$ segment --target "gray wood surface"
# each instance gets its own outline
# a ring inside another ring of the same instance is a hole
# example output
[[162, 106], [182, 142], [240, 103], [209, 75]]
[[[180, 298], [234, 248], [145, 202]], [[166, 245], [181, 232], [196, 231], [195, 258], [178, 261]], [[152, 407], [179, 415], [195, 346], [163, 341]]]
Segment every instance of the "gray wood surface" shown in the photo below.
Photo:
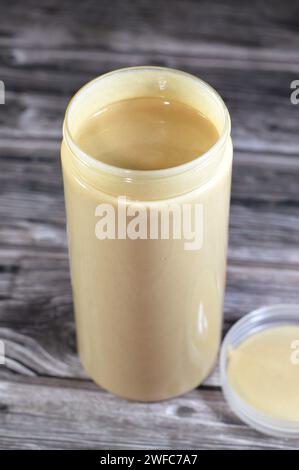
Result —
[[299, 449], [299, 441], [278, 439], [264, 436], [248, 428], [235, 417], [223, 400], [217, 369], [203, 386], [180, 398], [157, 404], [132, 403], [115, 397], [93, 384], [85, 374], [77, 357], [67, 253], [63, 194], [59, 155], [61, 128], [65, 107], [72, 94], [85, 82], [106, 71], [127, 65], [158, 64], [184, 69], [202, 77], [215, 86], [224, 97], [231, 112], [235, 151], [224, 331], [248, 311], [262, 305], [285, 302], [299, 302], [299, 135], [298, 131], [299, 107], [290, 104], [290, 81], [299, 78], [299, 5], [298, 0], [240, 2], [236, 0], [210, 2], [193, 0], [89, 1], [28, 0], [24, 2], [0, 0], [0, 40], [0, 79], [6, 84], [6, 104], [0, 107], [0, 339], [5, 340], [7, 364], [0, 367], [0, 448], [51, 449], [76, 448], [166, 448]]

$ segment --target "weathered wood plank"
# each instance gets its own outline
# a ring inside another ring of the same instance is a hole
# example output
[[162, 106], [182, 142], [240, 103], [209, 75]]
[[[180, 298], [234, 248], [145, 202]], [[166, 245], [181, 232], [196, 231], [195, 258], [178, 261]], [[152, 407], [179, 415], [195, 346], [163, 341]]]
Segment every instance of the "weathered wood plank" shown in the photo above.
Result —
[[101, 47], [106, 44], [109, 51], [115, 48], [125, 49], [129, 46], [126, 38], [131, 36], [131, 48], [156, 46], [165, 50], [169, 46], [165, 39], [174, 41], [173, 49], [177, 50], [177, 42], [187, 43], [191, 41], [213, 45], [224, 44], [228, 46], [237, 45], [248, 48], [297, 50], [298, 40], [298, 3], [291, 0], [286, 0], [282, 3], [278, 0], [261, 2], [254, 0], [241, 6], [237, 0], [231, 0], [225, 3], [219, 0], [213, 2], [188, 0], [182, 2], [178, 0], [172, 1], [170, 6], [168, 1], [153, 2], [149, 0], [134, 2], [113, 1], [113, 9], [109, 0], [83, 2], [74, 4], [71, 0], [67, 0], [62, 3], [57, 0], [46, 0], [42, 2], [35, 0], [27, 0], [25, 9], [22, 2], [2, 1], [5, 12], [1, 19], [1, 33], [0, 44], [7, 46], [21, 46], [45, 48], [56, 46], [63, 50], [73, 46], [78, 49]]
[[207, 388], [197, 389], [177, 399], [155, 404], [145, 404], [121, 400], [88, 382], [51, 379], [37, 379], [31, 377], [0, 381], [0, 448], [46, 449], [77, 448], [99, 449], [103, 448], [126, 449], [136, 448], [147, 449], [191, 449], [253, 448], [260, 449], [283, 448], [296, 449], [299, 445], [298, 441], [288, 441], [260, 435], [243, 424], [233, 415], [224, 402], [220, 390]]
[[113, 63], [126, 65], [148, 64], [154, 61], [158, 64], [164, 63], [170, 65], [175, 60], [184, 61], [185, 65], [190, 67], [194, 66], [218, 69], [237, 69], [278, 72], [283, 71], [298, 72], [298, 57], [296, 48], [273, 48], [245, 47], [238, 44], [214, 43], [203, 42], [196, 36], [194, 40], [185, 38], [152, 36], [142, 30], [138, 37], [139, 41], [136, 42], [136, 33], [127, 30], [123, 32], [118, 30], [103, 37], [92, 47], [76, 47], [76, 44], [63, 48], [59, 46], [52, 46], [50, 40], [47, 45], [42, 45], [42, 54], [34, 48], [32, 44], [26, 45], [23, 40], [20, 44], [14, 45], [14, 40], [4, 47], [0, 36], [0, 55], [3, 66], [12, 67], [19, 71], [23, 66], [25, 70], [30, 67], [43, 68], [48, 65], [53, 71], [66, 70], [66, 63], [78, 70], [78, 66], [86, 66], [87, 70], [103, 64]]

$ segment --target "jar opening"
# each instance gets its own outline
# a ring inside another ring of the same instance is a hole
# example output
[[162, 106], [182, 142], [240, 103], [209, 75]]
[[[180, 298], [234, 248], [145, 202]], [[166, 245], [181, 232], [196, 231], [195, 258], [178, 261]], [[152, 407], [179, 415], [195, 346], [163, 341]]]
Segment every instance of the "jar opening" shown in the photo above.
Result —
[[[222, 149], [230, 135], [230, 118], [226, 107], [221, 97], [212, 87], [202, 80], [190, 74], [173, 69], [161, 67], [131, 67], [114, 71], [103, 75], [88, 83], [79, 90], [69, 103], [65, 117], [63, 129], [64, 140], [75, 158], [80, 159], [80, 163], [87, 166], [95, 172], [106, 173], [118, 177], [139, 180], [146, 180], [166, 178], [207, 166], [213, 160], [222, 153]], [[147, 96], [159, 96], [167, 99], [171, 98], [189, 105], [203, 113], [214, 124], [220, 136], [215, 144], [203, 154], [188, 162], [167, 168], [151, 170], [140, 170], [120, 167], [105, 163], [84, 152], [77, 143], [75, 137], [77, 130], [83, 122], [99, 110], [99, 102], [101, 108], [113, 103], [126, 99]]]

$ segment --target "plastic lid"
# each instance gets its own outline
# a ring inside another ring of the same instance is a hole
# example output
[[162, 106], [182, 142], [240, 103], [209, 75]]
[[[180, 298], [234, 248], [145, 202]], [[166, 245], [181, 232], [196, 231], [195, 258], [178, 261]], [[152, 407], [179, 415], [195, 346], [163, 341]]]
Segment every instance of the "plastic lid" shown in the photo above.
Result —
[[[299, 421], [289, 420], [277, 418], [255, 408], [241, 397], [231, 384], [227, 374], [230, 352], [240, 346], [244, 341], [262, 331], [269, 330], [275, 327], [284, 326], [294, 326], [299, 327], [299, 305], [286, 305], [288, 304], [260, 308], [250, 313], [239, 320], [228, 332], [224, 340], [221, 348], [220, 363], [220, 370], [222, 387], [224, 395], [231, 408], [241, 420], [253, 428], [266, 434], [282, 437], [286, 437], [299, 438]], [[299, 374], [299, 364], [295, 372]]]

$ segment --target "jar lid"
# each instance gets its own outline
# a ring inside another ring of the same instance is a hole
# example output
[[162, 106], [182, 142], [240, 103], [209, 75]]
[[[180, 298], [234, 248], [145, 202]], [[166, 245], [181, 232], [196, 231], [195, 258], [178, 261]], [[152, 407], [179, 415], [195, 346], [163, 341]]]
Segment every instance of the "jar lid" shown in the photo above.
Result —
[[[291, 409], [297, 409], [299, 414], [299, 390], [291, 390], [287, 388], [286, 373], [294, 386], [299, 383], [299, 358], [296, 362], [291, 358], [299, 357], [299, 305], [280, 305], [263, 307], [244, 316], [229, 330], [222, 344], [220, 358], [220, 370], [223, 393], [230, 407], [241, 420], [253, 428], [266, 434], [275, 436], [299, 438], [299, 421], [296, 414], [290, 419]], [[287, 390], [285, 401], [279, 399], [279, 393], [283, 394]], [[284, 413], [287, 406], [291, 406], [286, 420]], [[293, 342], [289, 341], [293, 331], [296, 332]], [[278, 327], [289, 327], [279, 331]], [[286, 356], [291, 363], [286, 362]], [[265, 406], [260, 406], [264, 400]], [[279, 357], [283, 357], [281, 363]]]

